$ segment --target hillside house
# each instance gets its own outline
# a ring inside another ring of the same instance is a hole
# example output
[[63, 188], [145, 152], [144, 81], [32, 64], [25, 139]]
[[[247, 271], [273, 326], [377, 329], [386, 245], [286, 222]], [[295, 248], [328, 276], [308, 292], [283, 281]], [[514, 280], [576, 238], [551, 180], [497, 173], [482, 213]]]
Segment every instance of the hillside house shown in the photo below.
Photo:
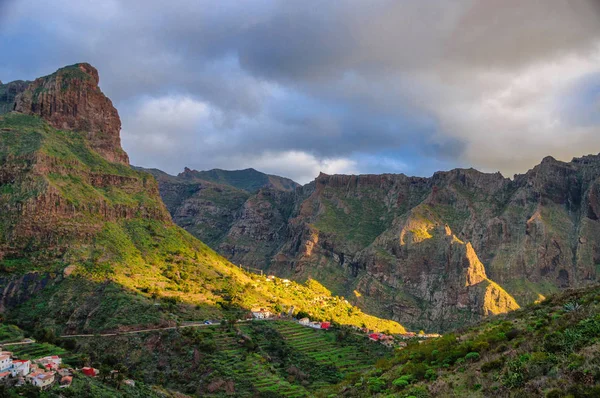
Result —
[[82, 369], [82, 373], [87, 376], [91, 377], [95, 377], [99, 374], [99, 370], [94, 368], [88, 367], [83, 367]]
[[371, 333], [373, 334], [369, 334], [369, 336], [368, 336], [370, 340], [375, 341], [379, 341], [380, 337], [378, 333]]
[[0, 381], [6, 380], [11, 374], [11, 372], [7, 371], [3, 372], [0, 372]]
[[306, 326], [308, 326], [315, 329], [321, 329], [321, 323], [319, 322], [313, 321], [315, 322], [311, 322]]
[[35, 371], [29, 374], [26, 378], [28, 382], [37, 387], [43, 389], [49, 387], [55, 380], [55, 372], [46, 372], [41, 370], [39, 371]]
[[329, 322], [322, 322], [320, 326], [320, 328], [324, 330], [328, 330], [331, 326], [331, 323]]
[[68, 388], [71, 386], [73, 379], [73, 377], [71, 376], [63, 376], [60, 380], [60, 388]]
[[301, 325], [305, 325], [305, 326], [309, 324], [310, 323], [310, 319], [308, 318], [303, 318], [299, 320], [299, 324]]
[[0, 351], [0, 372], [4, 372], [9, 370], [12, 366], [12, 352], [4, 351]]
[[41, 358], [38, 359], [33, 362], [35, 362], [43, 366], [45, 369], [50, 370], [57, 370], [60, 366], [62, 362], [62, 360], [59, 356], [53, 355], [55, 356], [49, 356]]
[[135, 381], [131, 379], [124, 380], [123, 384], [133, 387], [135, 387]]
[[264, 308], [260, 308], [258, 309], [251, 309], [252, 315], [255, 319], [266, 319], [270, 318], [273, 314], [268, 310]]
[[12, 377], [25, 376], [29, 374], [31, 370], [31, 361], [27, 360], [20, 360], [16, 359], [12, 361], [11, 373]]

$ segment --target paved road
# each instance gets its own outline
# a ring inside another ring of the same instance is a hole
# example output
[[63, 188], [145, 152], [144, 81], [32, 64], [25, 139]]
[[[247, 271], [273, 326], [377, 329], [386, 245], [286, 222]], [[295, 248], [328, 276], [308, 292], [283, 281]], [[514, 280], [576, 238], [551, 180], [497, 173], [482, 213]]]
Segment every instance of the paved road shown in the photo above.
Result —
[[[91, 337], [106, 337], [122, 335], [143, 333], [150, 332], [167, 330], [171, 330], [179, 328], [196, 327], [206, 327], [217, 326], [221, 323], [217, 321], [210, 324], [206, 324], [203, 322], [193, 322], [187, 323], [177, 326], [166, 327], [158, 328], [153, 328], [138, 330], [118, 332], [99, 334], [89, 334], [67, 335], [63, 335], [59, 338], [68, 338]], [[240, 320], [235, 323], [237, 324], [249, 322], [264, 321], [278, 320], [275, 318], [269, 319]]]
[[36, 342], [34, 339], [28, 339], [25, 339], [19, 342], [7, 343], [0, 343], [0, 346], [24, 345], [28, 344], [32, 344]]
[[67, 335], [63, 335], [59, 338], [67, 338], [90, 337], [106, 337], [122, 335], [130, 334], [134, 334], [167, 330], [171, 330], [179, 328], [196, 327], [208, 327], [217, 325], [215, 324], [209, 324], [209, 325], [202, 323], [191, 323], [183, 325], [167, 327], [146, 329], [129, 331], [99, 334], [89, 334]]

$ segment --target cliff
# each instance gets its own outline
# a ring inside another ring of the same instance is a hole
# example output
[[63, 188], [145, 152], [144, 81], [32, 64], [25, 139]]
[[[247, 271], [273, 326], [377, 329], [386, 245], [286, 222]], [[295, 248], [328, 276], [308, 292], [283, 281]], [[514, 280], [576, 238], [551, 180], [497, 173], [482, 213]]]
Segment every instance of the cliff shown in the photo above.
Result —
[[[564, 163], [548, 157], [527, 173], [508, 179], [497, 173], [483, 173], [473, 169], [460, 169], [435, 173], [430, 179], [393, 174], [348, 176], [320, 174], [313, 182], [284, 195], [266, 189], [248, 198], [244, 204], [232, 209], [235, 220], [214, 247], [234, 262], [262, 268], [279, 275], [300, 280], [315, 277], [335, 293], [348, 297], [356, 304], [381, 316], [390, 317], [414, 328], [447, 330], [453, 326], [475, 321], [486, 314], [507, 311], [538, 300], [561, 289], [592, 284], [599, 280], [600, 249], [599, 198], [600, 156], [590, 155]], [[476, 256], [481, 282], [468, 284], [468, 258]], [[200, 205], [195, 210], [201, 217], [205, 212]], [[203, 229], [200, 222], [194, 228]]]

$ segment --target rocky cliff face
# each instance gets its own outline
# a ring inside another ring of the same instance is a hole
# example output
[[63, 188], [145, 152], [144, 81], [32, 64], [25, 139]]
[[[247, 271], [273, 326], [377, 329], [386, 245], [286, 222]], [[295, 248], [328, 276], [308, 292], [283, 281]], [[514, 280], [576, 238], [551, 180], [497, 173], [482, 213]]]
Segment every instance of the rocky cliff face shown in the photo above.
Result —
[[508, 179], [499, 174], [482, 173], [472, 169], [460, 169], [437, 173], [429, 179], [394, 175], [331, 176], [322, 174], [312, 183], [297, 189], [282, 201], [273, 200], [266, 190], [250, 197], [235, 212], [235, 219], [216, 247], [233, 261], [266, 269], [276, 274], [301, 280], [311, 277], [322, 282], [335, 293], [344, 295], [371, 312], [392, 317], [413, 328], [446, 329], [491, 313], [503, 312], [542, 298], [557, 290], [598, 282], [600, 269], [600, 156], [590, 155], [564, 163], [549, 157], [527, 173]]
[[[14, 104], [11, 110], [24, 114], [40, 116], [56, 129], [86, 132], [88, 141], [93, 149], [111, 162], [116, 162], [128, 164], [127, 154], [122, 150], [120, 143], [120, 136], [121, 122], [117, 111], [110, 100], [102, 92], [99, 87], [99, 76], [97, 70], [87, 63], [82, 63], [60, 69], [52, 75], [39, 78], [25, 86], [12, 83], [12, 92], [18, 93], [14, 96]], [[10, 95], [5, 103], [10, 101]]]

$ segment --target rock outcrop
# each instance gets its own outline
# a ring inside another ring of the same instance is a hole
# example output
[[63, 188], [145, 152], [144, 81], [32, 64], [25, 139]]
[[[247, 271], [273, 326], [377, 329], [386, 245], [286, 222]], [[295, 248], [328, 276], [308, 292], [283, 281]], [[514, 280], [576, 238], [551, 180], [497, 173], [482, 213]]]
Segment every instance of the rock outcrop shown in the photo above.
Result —
[[[15, 96], [13, 110], [20, 113], [40, 116], [57, 129], [85, 132], [90, 146], [109, 161], [128, 164], [128, 155], [121, 149], [120, 138], [121, 122], [117, 111], [110, 99], [103, 94], [99, 87], [99, 76], [97, 70], [87, 63], [82, 63], [63, 68], [48, 76], [42, 77], [29, 84]], [[18, 86], [15, 91], [19, 91], [23, 86]]]

